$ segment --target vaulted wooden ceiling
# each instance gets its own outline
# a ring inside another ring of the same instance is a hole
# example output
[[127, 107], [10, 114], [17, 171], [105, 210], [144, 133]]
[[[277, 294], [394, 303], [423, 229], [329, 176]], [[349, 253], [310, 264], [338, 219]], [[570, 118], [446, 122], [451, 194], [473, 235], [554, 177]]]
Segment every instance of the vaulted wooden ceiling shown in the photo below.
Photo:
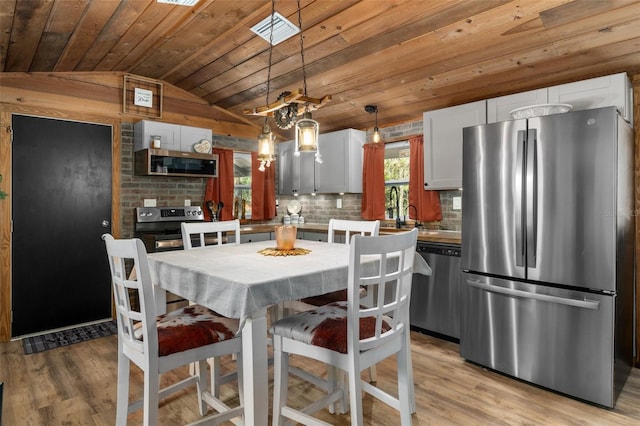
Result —
[[[332, 94], [332, 101], [313, 113], [323, 132], [350, 127], [364, 129], [373, 127], [374, 116], [363, 109], [366, 104], [378, 105], [380, 127], [420, 119], [423, 111], [617, 72], [640, 73], [640, 0], [301, 0], [301, 8], [308, 93], [312, 98]], [[0, 0], [0, 71], [18, 72], [120, 71], [166, 81], [229, 111], [230, 120], [250, 120], [260, 126], [262, 118], [243, 115], [241, 111], [265, 105], [270, 46], [249, 29], [270, 14], [272, 5], [269, 0], [200, 0], [192, 7], [163, 4], [150, 0]], [[303, 87], [299, 36], [295, 36], [273, 47], [269, 101], [274, 101], [283, 92]], [[296, 0], [276, 0], [275, 10], [297, 25], [298, 21]]]

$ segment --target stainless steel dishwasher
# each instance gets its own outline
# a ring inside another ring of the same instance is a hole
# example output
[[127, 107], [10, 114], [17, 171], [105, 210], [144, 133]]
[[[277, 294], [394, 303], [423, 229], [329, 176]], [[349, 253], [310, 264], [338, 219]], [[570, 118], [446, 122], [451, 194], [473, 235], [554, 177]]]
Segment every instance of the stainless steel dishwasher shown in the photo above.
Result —
[[424, 257], [432, 270], [432, 275], [428, 276], [417, 274], [413, 276], [410, 310], [410, 321], [412, 328], [449, 338], [460, 340], [460, 304], [461, 282], [461, 246], [456, 244], [428, 242], [419, 241], [417, 245], [417, 252]]

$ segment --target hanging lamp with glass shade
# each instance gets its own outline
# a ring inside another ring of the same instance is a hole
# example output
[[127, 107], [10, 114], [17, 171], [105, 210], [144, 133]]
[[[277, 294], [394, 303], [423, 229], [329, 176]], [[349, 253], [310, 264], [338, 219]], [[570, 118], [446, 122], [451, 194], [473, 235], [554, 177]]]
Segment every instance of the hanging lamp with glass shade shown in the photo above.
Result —
[[[267, 85], [267, 105], [252, 109], [246, 109], [242, 112], [247, 115], [258, 115], [266, 117], [262, 132], [258, 137], [258, 152], [261, 163], [261, 170], [275, 160], [275, 139], [267, 122], [268, 117], [273, 117], [278, 127], [284, 129], [289, 128], [295, 119], [295, 139], [296, 143], [294, 155], [299, 156], [301, 152], [314, 153], [316, 163], [322, 163], [322, 158], [318, 149], [319, 127], [318, 122], [312, 119], [311, 112], [331, 101], [331, 95], [326, 95], [321, 98], [313, 98], [308, 96], [304, 52], [304, 40], [302, 34], [302, 25], [300, 1], [297, 0], [298, 21], [300, 38], [300, 47], [304, 89], [297, 89], [292, 92], [284, 92], [276, 101], [269, 103], [268, 99], [270, 87], [273, 41], [270, 35], [269, 71]], [[275, 1], [272, 1], [272, 11], [271, 28], [273, 28], [273, 18], [275, 14]], [[273, 144], [273, 149], [269, 147]]]
[[258, 136], [258, 153], [257, 157], [260, 162], [259, 171], [264, 172], [266, 167], [270, 167], [271, 162], [275, 160], [275, 142], [276, 138], [267, 122], [267, 118], [266, 117], [262, 132]]
[[365, 107], [365, 111], [371, 114], [371, 113], [375, 113], [375, 125], [374, 130], [371, 137], [371, 142], [375, 143], [379, 143], [382, 142], [382, 135], [380, 131], [379, 132], [378, 121], [378, 116], [377, 118], [378, 109], [377, 105], [366, 105]]
[[[313, 119], [306, 103], [305, 105], [305, 111], [302, 117], [296, 121], [295, 129], [296, 135], [296, 142], [294, 155], [299, 156], [301, 152], [313, 152], [315, 155], [315, 161], [320, 164], [323, 162], [318, 146], [319, 132], [319, 123]], [[297, 1], [298, 11], [298, 22], [300, 30], [300, 47], [303, 78], [304, 96], [307, 96], [307, 88], [304, 49], [304, 41], [301, 14], [300, 0]]]
[[[262, 132], [258, 136], [258, 151], [257, 158], [260, 163], [258, 170], [264, 173], [265, 167], [270, 167], [272, 161], [275, 161], [275, 136], [272, 132], [268, 122], [268, 116], [265, 116]], [[273, 48], [274, 18], [275, 20], [275, 0], [272, 0], [272, 6], [270, 23], [269, 48], [269, 59], [266, 94], [266, 104], [269, 104], [269, 97], [271, 77], [272, 58]]]

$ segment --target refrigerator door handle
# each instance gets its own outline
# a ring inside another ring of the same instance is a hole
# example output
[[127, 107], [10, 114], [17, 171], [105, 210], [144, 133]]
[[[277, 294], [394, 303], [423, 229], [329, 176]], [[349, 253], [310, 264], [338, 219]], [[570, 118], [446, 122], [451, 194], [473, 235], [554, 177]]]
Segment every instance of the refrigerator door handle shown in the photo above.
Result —
[[485, 291], [503, 294], [505, 295], [543, 301], [560, 304], [582, 308], [597, 310], [601, 302], [587, 299], [581, 300], [561, 297], [542, 294], [532, 293], [526, 291], [508, 288], [497, 286], [482, 282], [468, 279], [467, 284]]
[[526, 183], [526, 228], [526, 238], [527, 268], [537, 268], [537, 213], [538, 207], [537, 203], [538, 199], [537, 189], [538, 185], [537, 150], [537, 129], [528, 129], [527, 134]]
[[516, 266], [525, 267], [525, 228], [526, 218], [523, 206], [525, 202], [525, 194], [524, 190], [525, 186], [524, 161], [524, 153], [526, 138], [524, 129], [517, 132], [517, 148], [515, 170], [515, 197], [514, 201], [515, 207], [515, 214], [516, 262]]

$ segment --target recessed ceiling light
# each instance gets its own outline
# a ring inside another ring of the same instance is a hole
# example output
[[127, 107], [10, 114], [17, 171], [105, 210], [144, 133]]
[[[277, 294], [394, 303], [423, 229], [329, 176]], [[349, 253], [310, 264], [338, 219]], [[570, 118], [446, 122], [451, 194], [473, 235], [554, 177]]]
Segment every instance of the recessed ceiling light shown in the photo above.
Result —
[[[283, 16], [277, 12], [275, 12], [273, 18], [273, 40], [272, 44], [274, 46], [298, 33], [301, 30]], [[253, 32], [268, 42], [270, 41], [271, 25], [271, 14], [267, 17], [250, 29]]]
[[174, 5], [189, 6], [193, 6], [198, 3], [199, 0], [155, 0], [159, 3], [162, 3]]

